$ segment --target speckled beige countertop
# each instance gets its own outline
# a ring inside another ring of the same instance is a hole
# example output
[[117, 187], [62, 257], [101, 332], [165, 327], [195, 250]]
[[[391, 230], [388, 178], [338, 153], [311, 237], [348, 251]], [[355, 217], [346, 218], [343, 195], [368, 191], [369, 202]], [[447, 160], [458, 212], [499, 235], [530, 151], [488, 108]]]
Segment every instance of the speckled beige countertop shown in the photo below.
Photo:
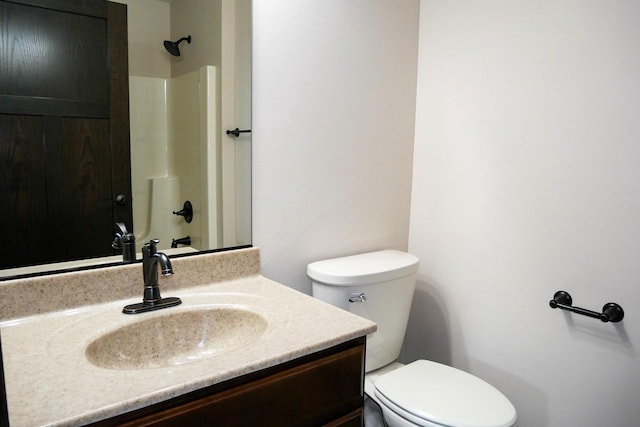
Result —
[[[180, 306], [137, 315], [121, 314], [123, 305], [140, 302], [142, 290], [140, 264], [0, 283], [0, 312], [5, 374], [10, 422], [12, 426], [79, 425], [107, 418], [143, 407], [213, 384], [288, 361], [373, 332], [375, 324], [265, 278], [259, 274], [259, 251], [255, 248], [173, 259], [175, 275], [160, 282], [163, 297], [176, 296], [184, 300]], [[218, 354], [173, 366], [147, 369], [107, 369], [96, 366], [87, 359], [84, 351], [93, 340], [121, 327], [158, 316], [215, 307], [223, 307], [251, 311], [266, 320], [266, 328], [248, 344], [230, 347]], [[61, 293], [67, 298], [54, 297], [51, 310], [46, 304], [34, 303], [30, 308], [28, 298], [52, 297]], [[111, 294], [111, 299], [95, 294], [99, 292]], [[131, 283], [115, 283], [124, 280]]]

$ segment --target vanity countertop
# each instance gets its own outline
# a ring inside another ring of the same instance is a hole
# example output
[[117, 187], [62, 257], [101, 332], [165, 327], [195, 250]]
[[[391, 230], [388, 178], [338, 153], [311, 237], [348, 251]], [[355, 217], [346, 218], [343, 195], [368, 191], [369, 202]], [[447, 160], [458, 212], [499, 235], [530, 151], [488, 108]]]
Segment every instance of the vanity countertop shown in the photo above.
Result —
[[[9, 319], [2, 322], [2, 345], [10, 422], [12, 426], [77, 425], [104, 419], [156, 403], [214, 384], [279, 364], [365, 335], [375, 330], [375, 323], [329, 305], [257, 274], [163, 291], [163, 296], [179, 296], [184, 302], [179, 306], [137, 315], [126, 315], [121, 312], [123, 306], [138, 301], [139, 297], [129, 298]], [[175, 366], [144, 369], [105, 369], [92, 364], [85, 355], [85, 350], [92, 340], [120, 327], [140, 321], [144, 317], [149, 318], [209, 304], [222, 304], [233, 307], [253, 306], [270, 324], [263, 334], [249, 345], [230, 350], [215, 356]]]

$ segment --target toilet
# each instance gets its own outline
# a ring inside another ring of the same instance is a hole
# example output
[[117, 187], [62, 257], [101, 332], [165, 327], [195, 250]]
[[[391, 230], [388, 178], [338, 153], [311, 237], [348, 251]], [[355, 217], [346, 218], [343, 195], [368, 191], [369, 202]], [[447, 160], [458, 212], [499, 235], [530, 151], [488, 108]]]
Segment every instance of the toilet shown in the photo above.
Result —
[[484, 381], [466, 372], [449, 366], [426, 360], [418, 360], [406, 365], [397, 362], [404, 337], [412, 301], [419, 260], [413, 255], [392, 249], [314, 262], [307, 266], [307, 275], [312, 280], [312, 296], [377, 323], [378, 330], [367, 337], [367, 346], [365, 360], [365, 427], [386, 426], [473, 427], [513, 427], [517, 425], [517, 413], [510, 401], [498, 390]]

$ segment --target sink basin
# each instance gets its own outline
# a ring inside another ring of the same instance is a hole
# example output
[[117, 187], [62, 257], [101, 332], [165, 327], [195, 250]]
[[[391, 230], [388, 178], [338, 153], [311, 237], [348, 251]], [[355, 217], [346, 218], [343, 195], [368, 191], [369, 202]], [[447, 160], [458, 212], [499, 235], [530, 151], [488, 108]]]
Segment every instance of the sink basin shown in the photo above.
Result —
[[266, 318], [249, 310], [220, 306], [213, 308], [195, 309], [164, 314], [141, 320], [107, 333], [92, 341], [86, 349], [85, 354], [88, 360], [98, 367], [110, 369], [145, 369], [169, 367], [194, 362], [238, 349], [250, 344], [259, 338], [267, 328]]

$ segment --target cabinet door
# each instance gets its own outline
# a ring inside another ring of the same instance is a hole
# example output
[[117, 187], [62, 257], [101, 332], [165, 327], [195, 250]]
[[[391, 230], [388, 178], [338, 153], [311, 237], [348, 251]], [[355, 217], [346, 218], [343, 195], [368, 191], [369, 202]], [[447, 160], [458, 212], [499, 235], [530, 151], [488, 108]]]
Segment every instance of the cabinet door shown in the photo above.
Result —
[[29, 254], [34, 263], [45, 263], [47, 259], [48, 243], [43, 245], [40, 236], [46, 235], [48, 228], [46, 197], [46, 175], [44, 147], [42, 141], [43, 129], [42, 118], [34, 116], [0, 114], [0, 213], [0, 227], [3, 237], [3, 243], [0, 247], [0, 268], [23, 265], [23, 259]]
[[118, 422], [117, 418], [113, 420], [115, 424], [127, 426], [189, 426], [200, 427], [204, 425], [221, 426], [275, 426], [279, 427], [292, 426], [354, 426], [362, 424], [364, 345], [359, 346], [293, 367], [263, 378], [219, 392], [192, 402], [158, 412], [127, 423]]

